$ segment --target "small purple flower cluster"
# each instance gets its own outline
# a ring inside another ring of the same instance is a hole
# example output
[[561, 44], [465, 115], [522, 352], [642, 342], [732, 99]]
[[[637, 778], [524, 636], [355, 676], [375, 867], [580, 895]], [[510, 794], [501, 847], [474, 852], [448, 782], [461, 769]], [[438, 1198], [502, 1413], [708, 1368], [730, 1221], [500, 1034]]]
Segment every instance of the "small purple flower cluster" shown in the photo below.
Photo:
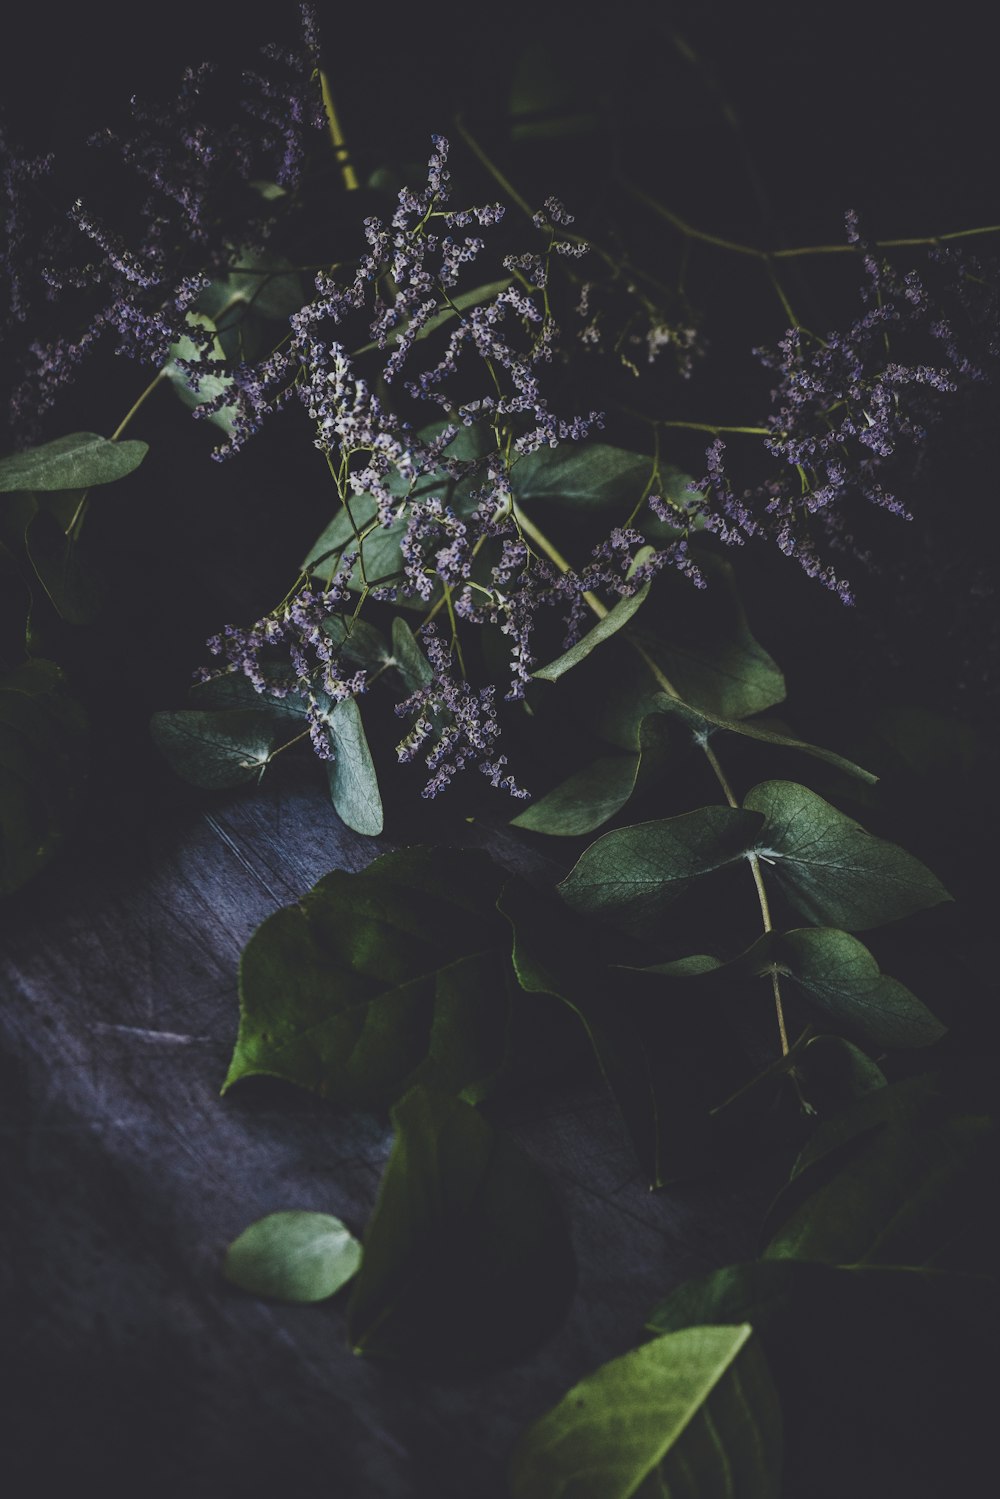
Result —
[[16, 149], [0, 122], [0, 333], [26, 320], [30, 309], [29, 283], [31, 267], [28, 249], [33, 228], [30, 195], [33, 185], [47, 177], [52, 169], [52, 156], [26, 157]]
[[[856, 214], [847, 214], [847, 241], [857, 246], [864, 271], [864, 312], [846, 329], [818, 338], [800, 327], [789, 328], [775, 351], [757, 350], [761, 362], [777, 374], [763, 447], [787, 467], [784, 474], [737, 494], [725, 469], [726, 444], [719, 437], [707, 448], [707, 471], [696, 487], [705, 494], [704, 525], [730, 544], [764, 534], [774, 539], [779, 548], [848, 603], [854, 601], [849, 585], [820, 560], [812, 521], [830, 538], [843, 526], [843, 502], [853, 493], [902, 518], [910, 518], [904, 503], [885, 481], [887, 465], [900, 453], [919, 451], [944, 398], [955, 393], [963, 383], [985, 379], [982, 368], [961, 352], [951, 320], [915, 269], [901, 274], [860, 239]], [[936, 363], [917, 356], [929, 343], [940, 357]]]
[[[67, 211], [70, 223], [98, 252], [86, 265], [49, 263], [37, 272], [49, 299], [77, 292], [63, 321], [75, 320], [80, 331], [33, 342], [27, 348], [24, 369], [11, 398], [12, 426], [23, 442], [34, 439], [61, 389], [75, 378], [82, 361], [107, 336], [115, 339], [115, 352], [161, 368], [172, 344], [191, 330], [186, 315], [211, 275], [225, 271], [236, 246], [253, 251], [262, 248], [275, 224], [275, 208], [254, 186], [267, 178], [285, 187], [295, 186], [301, 172], [308, 133], [324, 123], [318, 87], [315, 14], [311, 5], [301, 5], [302, 37], [299, 49], [263, 48], [267, 68], [244, 75], [242, 105], [253, 124], [214, 121], [211, 117], [213, 66], [186, 69], [177, 98], [164, 109], [132, 99], [133, 127], [127, 136], [104, 130], [89, 143], [112, 150], [131, 176], [127, 190], [117, 192], [116, 201], [135, 201], [132, 187], [136, 176], [144, 189], [133, 224], [123, 233], [108, 227], [79, 200]], [[19, 163], [12, 157], [1, 178], [8, 202], [8, 275], [14, 311], [24, 305], [24, 288], [12, 266], [19, 236], [14, 190], [26, 176], [38, 176], [47, 163]], [[190, 271], [192, 250], [201, 258], [198, 272]]]
[[299, 697], [304, 704], [312, 745], [320, 759], [334, 759], [327, 726], [331, 706], [365, 692], [367, 673], [363, 670], [347, 673], [335, 650], [326, 627], [334, 617], [341, 616], [351, 599], [345, 582], [357, 557], [345, 554], [331, 582], [322, 591], [307, 587], [298, 591], [279, 608], [246, 630], [230, 625], [207, 642], [209, 650], [224, 663], [217, 668], [203, 667], [195, 674], [198, 681], [207, 682], [233, 674], [244, 675], [258, 693], [274, 698]]
[[400, 764], [410, 763], [431, 742], [424, 759], [431, 774], [421, 794], [430, 799], [448, 786], [460, 770], [474, 766], [486, 775], [494, 788], [507, 790], [514, 798], [525, 799], [528, 794], [506, 770], [507, 756], [495, 753], [500, 731], [495, 700], [497, 688], [489, 686], [476, 690], [463, 677], [454, 675], [451, 649], [432, 624], [426, 624], [421, 637], [433, 673], [431, 681], [395, 707], [397, 716], [416, 718], [409, 733], [396, 748]]

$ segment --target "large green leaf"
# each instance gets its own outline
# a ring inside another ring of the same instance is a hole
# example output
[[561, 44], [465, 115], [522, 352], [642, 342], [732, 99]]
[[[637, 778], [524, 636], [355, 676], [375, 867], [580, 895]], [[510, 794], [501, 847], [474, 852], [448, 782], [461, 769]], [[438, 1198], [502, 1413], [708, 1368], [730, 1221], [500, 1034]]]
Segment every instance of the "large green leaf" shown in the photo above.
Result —
[[67, 691], [63, 674], [55, 664], [38, 658], [0, 676], [0, 893], [7, 893], [22, 886], [48, 863], [65, 833], [85, 771], [86, 727], [82, 709]]
[[756, 850], [793, 905], [814, 923], [863, 930], [952, 899], [936, 877], [916, 858], [894, 844], [874, 836], [809, 789], [792, 782], [774, 780], [757, 785], [744, 799], [744, 808], [764, 815], [765, 825]]
[[335, 810], [347, 826], [364, 835], [377, 836], [383, 830], [383, 810], [376, 772], [362, 722], [360, 710], [356, 700], [351, 698], [334, 705], [325, 720], [334, 751], [334, 759], [328, 763], [328, 777], [331, 797]]
[[536, 1165], [466, 1102], [417, 1086], [392, 1111], [397, 1135], [364, 1243], [364, 1256], [349, 1308], [347, 1334], [356, 1352], [450, 1374], [487, 1368], [525, 1356], [557, 1328], [564, 1316], [575, 1287], [575, 1265], [565, 1221], [548, 1181]]
[[97, 434], [82, 432], [67, 435], [0, 460], [0, 492], [25, 491], [44, 491], [91, 488], [120, 479], [135, 470], [143, 460], [148, 450], [147, 443], [131, 440], [113, 442]]
[[606, 1364], [572, 1388], [562, 1401], [529, 1429], [516, 1448], [511, 1465], [511, 1499], [652, 1499], [657, 1495], [678, 1499], [779, 1499], [782, 1458], [782, 1422], [778, 1398], [765, 1360], [748, 1324], [694, 1327], [662, 1336]]
[[711, 805], [670, 819], [647, 822], [606, 833], [587, 849], [558, 888], [565, 901], [580, 913], [600, 915], [632, 930], [648, 929], [668, 906], [696, 880], [713, 871], [742, 860], [760, 832], [763, 821], [757, 812]]
[[223, 1269], [227, 1279], [252, 1294], [293, 1302], [315, 1302], [332, 1296], [355, 1275], [361, 1261], [361, 1246], [338, 1218], [322, 1213], [306, 1211], [284, 1211], [272, 1213], [250, 1225], [228, 1246]]
[[226, 789], [259, 779], [280, 741], [287, 738], [287, 726], [275, 715], [262, 709], [236, 708], [215, 711], [187, 710], [157, 712], [151, 718], [151, 733], [154, 742], [174, 771], [185, 780], [204, 789]]
[[813, 1499], [884, 1499], [888, 1494], [927, 1495], [976, 1492], [977, 1469], [991, 1444], [981, 1423], [992, 1398], [980, 1373], [982, 1359], [992, 1352], [998, 1328], [997, 1286], [987, 1277], [903, 1268], [840, 1267], [790, 1260], [738, 1264], [682, 1285], [655, 1309], [647, 1326], [657, 1335], [706, 1324], [750, 1323], [761, 1342], [781, 1399], [787, 1437], [785, 1494]]
[[693, 979], [701, 983], [722, 980], [741, 982], [748, 977], [769, 978], [775, 971], [802, 989], [809, 1001], [836, 1022], [844, 1025], [875, 1047], [909, 1047], [930, 1045], [941, 1038], [945, 1029], [921, 1001], [895, 979], [883, 974], [871, 952], [856, 938], [836, 928], [803, 928], [781, 933], [766, 933], [740, 956], [727, 962], [703, 954], [653, 966], [645, 971], [675, 979]]
[[507, 1055], [510, 996], [509, 931], [495, 907], [504, 875], [486, 856], [477, 852], [417, 847], [383, 856], [358, 874], [335, 870], [296, 905], [279, 911], [261, 925], [243, 952], [240, 974], [241, 1017], [238, 1039], [223, 1091], [247, 1076], [270, 1074], [331, 1098], [364, 1106], [386, 1106], [419, 1081], [476, 1099], [488, 1092]]
[[957, 1090], [930, 1074], [869, 1092], [819, 1127], [796, 1163], [790, 1183], [779, 1196], [768, 1215], [766, 1258], [816, 1260], [836, 1264], [920, 1265], [962, 1270], [992, 1269], [992, 1235], [982, 1233], [993, 1221], [993, 1204], [983, 1185], [994, 1177], [1000, 1154], [996, 1120], [983, 1108], [983, 1084]]

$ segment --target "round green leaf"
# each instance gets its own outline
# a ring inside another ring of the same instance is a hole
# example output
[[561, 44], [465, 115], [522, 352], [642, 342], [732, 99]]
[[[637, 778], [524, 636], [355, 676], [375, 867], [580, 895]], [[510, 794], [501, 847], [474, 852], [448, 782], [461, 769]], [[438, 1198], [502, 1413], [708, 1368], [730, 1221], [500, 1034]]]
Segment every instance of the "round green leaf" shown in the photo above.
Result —
[[253, 1223], [227, 1248], [223, 1272], [229, 1281], [252, 1294], [293, 1302], [317, 1302], [333, 1295], [356, 1274], [362, 1258], [361, 1246], [338, 1218], [321, 1213], [306, 1211], [275, 1212]]

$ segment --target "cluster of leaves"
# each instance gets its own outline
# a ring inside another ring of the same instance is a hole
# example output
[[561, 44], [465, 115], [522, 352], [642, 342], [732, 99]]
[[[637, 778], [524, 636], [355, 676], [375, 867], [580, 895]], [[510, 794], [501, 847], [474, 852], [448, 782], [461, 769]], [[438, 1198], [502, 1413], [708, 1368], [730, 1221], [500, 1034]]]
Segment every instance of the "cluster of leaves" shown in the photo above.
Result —
[[[705, 1499], [735, 1491], [770, 1499], [801, 1494], [879, 1496], [901, 1476], [915, 1493], [959, 1470], [971, 1479], [980, 1455], [975, 1444], [958, 1456], [952, 1442], [979, 1396], [967, 1365], [969, 1335], [988, 1344], [996, 1318], [987, 1207], [979, 1184], [996, 1165], [998, 1138], [981, 1077], [936, 1071], [888, 1085], [875, 1063], [828, 1035], [809, 1044], [827, 1052], [822, 1115], [766, 1219], [761, 1259], [723, 1269], [674, 1291], [648, 1316], [646, 1343], [589, 1376], [523, 1435], [510, 1462], [511, 1499], [540, 1499], [585, 1479], [594, 1494], [637, 1495], [648, 1484]], [[553, 954], [565, 973], [584, 932], [526, 936], [539, 897], [474, 851], [412, 849], [383, 857], [359, 875], [329, 875], [303, 902], [268, 919], [243, 955], [241, 1032], [226, 1086], [258, 1072], [274, 1073], [342, 1102], [391, 1105], [396, 1139], [362, 1244], [337, 1220], [318, 1213], [276, 1213], [247, 1229], [227, 1251], [226, 1275], [251, 1293], [298, 1301], [321, 1300], [350, 1285], [346, 1336], [356, 1352], [437, 1374], [495, 1367], [525, 1356], [559, 1326], [575, 1291], [574, 1255], [556, 1196], [544, 1175], [473, 1106], [509, 1078], [528, 996], [557, 992], [544, 964]], [[602, 1059], [609, 1082], [637, 1087], [622, 1040], [620, 1000], [564, 985], [563, 998]]]

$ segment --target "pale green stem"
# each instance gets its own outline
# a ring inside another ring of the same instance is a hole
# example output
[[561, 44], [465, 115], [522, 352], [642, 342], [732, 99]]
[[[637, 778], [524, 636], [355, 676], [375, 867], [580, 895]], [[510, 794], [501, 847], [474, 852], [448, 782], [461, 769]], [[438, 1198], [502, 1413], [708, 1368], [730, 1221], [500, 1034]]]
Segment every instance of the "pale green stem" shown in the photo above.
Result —
[[[119, 440], [133, 418], [158, 385], [165, 375], [165, 369], [161, 369], [138, 397], [110, 437], [109, 441], [114, 442]], [[82, 523], [91, 489], [87, 488], [82, 493], [73, 515], [65, 531], [66, 537], [73, 537]]]
[[326, 73], [321, 69], [319, 73], [323, 105], [336, 158], [339, 166], [344, 187], [347, 191], [357, 190], [359, 186], [358, 178], [350, 161], [350, 154], [342, 128], [339, 121]]

